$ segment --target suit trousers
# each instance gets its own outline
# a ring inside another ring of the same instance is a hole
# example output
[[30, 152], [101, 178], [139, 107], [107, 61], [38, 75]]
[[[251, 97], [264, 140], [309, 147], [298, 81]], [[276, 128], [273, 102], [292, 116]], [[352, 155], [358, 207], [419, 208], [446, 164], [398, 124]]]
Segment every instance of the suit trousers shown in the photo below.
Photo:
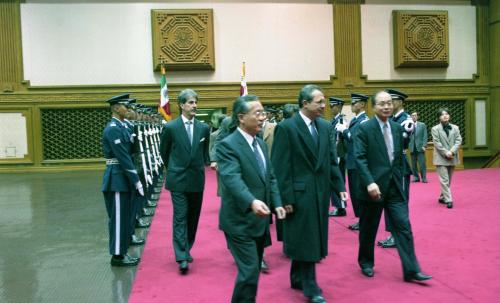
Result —
[[[405, 194], [405, 199], [408, 204], [409, 200], [410, 180], [410, 175], [405, 175], [404, 178], [403, 186]], [[393, 227], [393, 225], [387, 212], [384, 212], [385, 228], [386, 231], [392, 233]]]
[[305, 296], [311, 298], [314, 296], [323, 294], [317, 283], [316, 278], [315, 262], [311, 262], [303, 261], [292, 260], [291, 262], [290, 279], [292, 287], [297, 286], [302, 287], [303, 292]]
[[353, 169], [348, 169], [347, 171], [348, 177], [349, 193], [351, 200], [355, 216], [359, 218], [360, 216], [360, 212], [359, 199], [357, 193], [359, 189], [359, 176], [357, 170]]
[[248, 236], [242, 236], [232, 235], [225, 233], [226, 240], [234, 259], [238, 269], [238, 273], [233, 292], [231, 302], [234, 303], [256, 303], [257, 289], [263, 255], [265, 241], [268, 233], [259, 237], [255, 238]]
[[176, 262], [187, 261], [192, 262], [192, 257], [190, 251], [194, 244], [196, 234], [200, 215], [203, 196], [203, 192], [181, 192], [171, 191], [171, 196], [173, 204], [173, 245], [175, 253]]
[[454, 171], [454, 166], [449, 166], [437, 165], [436, 168], [439, 177], [441, 190], [440, 197], [441, 198], [446, 202], [451, 202], [453, 201], [451, 191], [450, 189], [452, 176]]
[[395, 243], [402, 263], [404, 277], [421, 271], [415, 255], [414, 243], [412, 231], [409, 219], [408, 204], [398, 191], [394, 182], [391, 183], [389, 193], [380, 201], [362, 201], [360, 205], [361, 209], [358, 259], [358, 263], [361, 268], [374, 267], [374, 254], [375, 240], [382, 212], [383, 210], [387, 215], [389, 220], [392, 224], [392, 234], [395, 239]]
[[103, 193], [108, 217], [109, 239], [109, 251], [111, 255], [123, 255], [127, 253], [131, 239], [131, 228], [130, 221], [133, 216], [132, 209], [132, 201], [130, 192], [116, 192], [108, 191]]
[[[426, 180], [426, 165], [425, 152], [413, 152], [415, 153], [411, 153], [412, 165], [412, 173], [415, 179], [419, 179]], [[419, 170], [420, 172], [420, 178], [419, 175]], [[417, 168], [417, 164], [418, 162], [418, 166]]]
[[[342, 208], [340, 196], [335, 192], [332, 192], [331, 195], [331, 203], [333, 207], [338, 208], [336, 209]], [[345, 160], [342, 158], [340, 158], [339, 163], [339, 169], [341, 173], [341, 174], [345, 185], [345, 180], [346, 178], [345, 173], [346, 175], [345, 168]]]

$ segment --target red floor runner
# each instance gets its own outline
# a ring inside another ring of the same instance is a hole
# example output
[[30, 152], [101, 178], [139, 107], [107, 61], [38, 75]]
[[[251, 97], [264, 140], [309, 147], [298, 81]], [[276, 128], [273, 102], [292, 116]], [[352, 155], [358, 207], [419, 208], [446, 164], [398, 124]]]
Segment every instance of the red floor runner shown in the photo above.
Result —
[[[358, 234], [347, 229], [347, 225], [354, 222], [352, 209], [348, 208], [348, 216], [330, 221], [329, 256], [317, 266], [318, 281], [323, 290], [325, 298], [331, 302], [454, 302], [500, 302], [500, 187], [499, 183], [500, 169], [475, 170], [459, 171], [453, 176], [452, 189], [454, 200], [454, 209], [448, 209], [437, 201], [439, 186], [437, 175], [430, 172], [428, 184], [412, 183], [411, 190], [410, 213], [418, 259], [424, 272], [433, 275], [434, 279], [423, 285], [403, 282], [401, 265], [396, 250], [376, 248], [375, 277], [370, 279], [361, 275], [357, 262]], [[226, 247], [224, 236], [218, 229], [218, 212], [220, 201], [216, 194], [216, 179], [213, 171], [207, 170], [206, 189], [196, 242], [191, 254], [195, 259], [187, 276], [180, 276], [172, 249], [172, 206], [169, 192], [163, 191], [148, 237], [129, 300], [134, 303], [167, 302], [230, 302], [236, 271], [233, 259]], [[282, 244], [275, 240], [273, 225], [273, 246], [266, 249], [266, 258], [270, 266], [270, 274], [261, 274], [257, 302], [308, 302], [300, 291], [292, 290], [289, 286], [289, 260], [281, 254]], [[378, 239], [386, 237], [382, 219]]]

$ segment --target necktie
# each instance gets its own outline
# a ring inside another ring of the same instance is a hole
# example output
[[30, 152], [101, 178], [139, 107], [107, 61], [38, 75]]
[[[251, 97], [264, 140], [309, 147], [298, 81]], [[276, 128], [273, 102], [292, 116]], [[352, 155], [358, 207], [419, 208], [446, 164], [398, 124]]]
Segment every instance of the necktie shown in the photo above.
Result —
[[265, 176], [265, 166], [264, 161], [261, 156], [258, 149], [258, 144], [256, 139], [254, 137], [252, 144], [254, 155], [258, 164], [260, 171], [260, 173], [263, 175], [261, 176]]
[[188, 136], [189, 143], [192, 145], [192, 134], [191, 129], [192, 121], [187, 121], [186, 123], [187, 127], [186, 128]]
[[391, 164], [394, 158], [392, 145], [392, 141], [389, 134], [389, 131], [387, 123], [384, 123], [383, 130], [383, 134], [386, 147], [389, 159]]
[[314, 141], [316, 144], [317, 146], [318, 144], [318, 133], [316, 128], [314, 124], [314, 121], [311, 121], [310, 126], [310, 131]]

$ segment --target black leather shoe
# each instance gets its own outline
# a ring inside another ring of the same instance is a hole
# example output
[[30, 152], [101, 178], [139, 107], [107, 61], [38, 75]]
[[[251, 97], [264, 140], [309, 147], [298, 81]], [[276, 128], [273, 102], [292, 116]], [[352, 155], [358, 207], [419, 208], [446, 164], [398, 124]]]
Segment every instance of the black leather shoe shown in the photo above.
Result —
[[385, 241], [381, 241], [381, 245], [380, 246], [384, 248], [392, 248], [396, 247], [395, 240], [393, 236], [391, 234]]
[[359, 230], [359, 222], [352, 224], [347, 227], [351, 230]]
[[144, 208], [143, 207], [141, 212], [143, 217], [144, 216], [153, 216], [155, 212], [153, 211], [155, 210]]
[[137, 219], [136, 218], [135, 227], [138, 228], [148, 228], [150, 225], [150, 223], [146, 221], [141, 219], [141, 218]]
[[419, 272], [412, 275], [406, 276], [405, 275], [404, 280], [405, 282], [418, 281], [423, 281], [427, 280], [432, 279], [432, 276], [424, 274], [424, 273]]
[[261, 271], [263, 273], [268, 273], [269, 271], [269, 267], [266, 261], [264, 260], [266, 259], [262, 259], [261, 266], [260, 272]]
[[334, 217], [339, 217], [346, 216], [346, 212], [345, 208], [339, 208], [334, 210], [333, 210], [329, 212], [329, 216]]
[[296, 283], [292, 283], [291, 286], [292, 289], [301, 290], [303, 290], [302, 284], [298, 282], [294, 282]]
[[374, 273], [373, 268], [369, 267], [366, 267], [361, 269], [362, 274], [368, 277], [373, 277], [374, 275]]
[[453, 208], [453, 202], [452, 201], [445, 203], [447, 204], [447, 208], [449, 208], [449, 209]]
[[130, 243], [130, 245], [144, 245], [145, 243], [145, 239], [139, 238], [138, 236], [134, 235], [132, 235], [132, 239]]
[[134, 258], [128, 255], [116, 255], [118, 256], [113, 255], [110, 262], [112, 266], [118, 266], [122, 267], [129, 266], [136, 266], [139, 262], [140, 259], [138, 258]]
[[150, 200], [147, 200], [146, 206], [149, 207], [156, 207], [157, 205], [158, 204]]
[[189, 265], [187, 260], [184, 260], [179, 263], [179, 272], [180, 270], [181, 274], [185, 274], [187, 273], [189, 269]]
[[314, 296], [310, 298], [309, 297], [309, 302], [312, 303], [325, 303], [327, 302], [324, 297], [320, 295], [315, 295], [317, 296]]
[[445, 200], [443, 199], [445, 198], [440, 198], [439, 197], [438, 202], [442, 204], [446, 204]]
[[427, 179], [423, 179], [422, 182], [423, 183], [428, 183]]

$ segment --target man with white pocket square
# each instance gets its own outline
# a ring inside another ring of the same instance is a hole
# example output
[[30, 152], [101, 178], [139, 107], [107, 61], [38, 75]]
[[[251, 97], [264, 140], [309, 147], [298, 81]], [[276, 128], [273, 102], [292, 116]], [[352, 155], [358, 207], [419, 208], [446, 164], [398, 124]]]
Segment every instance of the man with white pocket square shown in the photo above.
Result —
[[173, 207], [173, 244], [176, 261], [179, 265], [179, 271], [185, 275], [189, 269], [189, 265], [193, 260], [190, 251], [194, 244], [202, 203], [205, 180], [205, 166], [209, 166], [209, 139], [210, 135], [209, 126], [195, 118], [197, 109], [198, 97], [197, 93], [191, 89], [185, 89], [178, 95], [178, 100], [181, 116], [166, 124], [161, 136], [160, 153], [167, 169], [166, 182], [165, 188], [171, 192]]

